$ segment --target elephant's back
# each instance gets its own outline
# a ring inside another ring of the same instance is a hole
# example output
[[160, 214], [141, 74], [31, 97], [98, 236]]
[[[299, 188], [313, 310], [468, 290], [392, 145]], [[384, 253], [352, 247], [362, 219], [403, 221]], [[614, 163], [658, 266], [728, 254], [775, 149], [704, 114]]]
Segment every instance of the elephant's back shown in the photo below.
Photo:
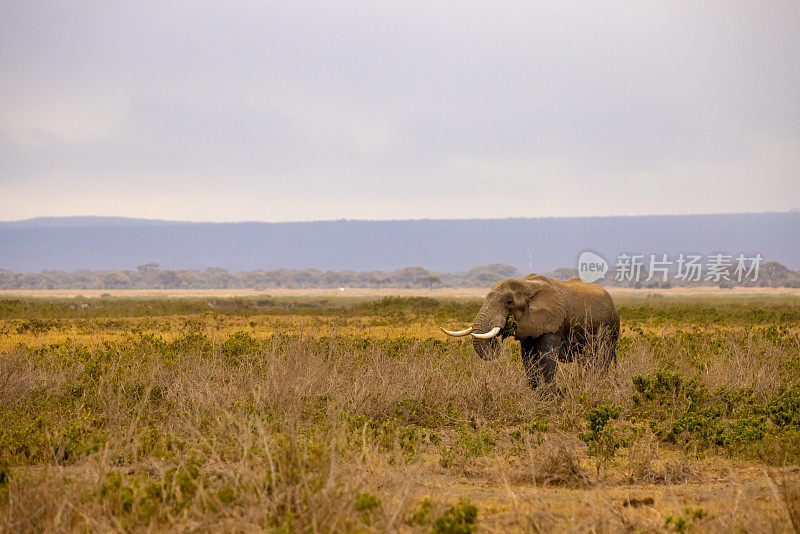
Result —
[[592, 283], [587, 283], [576, 277], [563, 281], [557, 282], [569, 291], [584, 295], [592, 295], [608, 297], [610, 299], [610, 294], [600, 285]]
[[576, 322], [584, 322], [588, 319], [593, 324], [619, 325], [619, 315], [611, 295], [602, 287], [596, 284], [586, 283], [578, 278], [573, 278], [559, 283], [566, 301], [568, 302], [568, 308]]

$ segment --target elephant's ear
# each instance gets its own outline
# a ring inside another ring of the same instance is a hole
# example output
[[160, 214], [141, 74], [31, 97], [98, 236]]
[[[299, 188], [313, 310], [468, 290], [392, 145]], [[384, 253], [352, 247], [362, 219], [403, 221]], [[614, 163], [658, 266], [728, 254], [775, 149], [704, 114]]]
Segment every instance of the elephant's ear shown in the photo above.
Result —
[[525, 280], [530, 294], [528, 306], [519, 320], [517, 331], [517, 338], [532, 337], [538, 337], [544, 334], [557, 332], [562, 326], [566, 317], [566, 304], [560, 291], [546, 280]]

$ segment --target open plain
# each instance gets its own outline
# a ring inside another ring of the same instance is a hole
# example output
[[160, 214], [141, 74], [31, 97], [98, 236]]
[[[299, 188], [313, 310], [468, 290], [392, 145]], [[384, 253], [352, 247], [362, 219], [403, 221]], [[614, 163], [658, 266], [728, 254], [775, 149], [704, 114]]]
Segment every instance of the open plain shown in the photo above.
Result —
[[800, 299], [795, 290], [758, 290], [612, 290], [624, 324], [617, 366], [607, 373], [587, 360], [560, 364], [553, 386], [529, 390], [515, 343], [506, 339], [501, 357], [488, 363], [477, 358], [469, 341], [444, 337], [437, 328], [470, 325], [486, 290], [360, 290], [149, 292], [89, 291], [3, 294], [0, 298], [0, 531], [306, 531], [505, 532], [509, 531], [792, 532], [800, 528]]

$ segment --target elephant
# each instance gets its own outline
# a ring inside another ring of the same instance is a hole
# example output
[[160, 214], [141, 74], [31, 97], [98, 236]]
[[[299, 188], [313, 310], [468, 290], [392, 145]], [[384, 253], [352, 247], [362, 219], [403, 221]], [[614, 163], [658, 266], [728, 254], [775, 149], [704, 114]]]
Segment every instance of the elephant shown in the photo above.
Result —
[[589, 353], [600, 360], [607, 369], [611, 361], [616, 362], [616, 345], [620, 329], [619, 313], [609, 293], [597, 284], [585, 283], [578, 278], [562, 281], [533, 273], [518, 279], [507, 279], [497, 282], [489, 292], [471, 327], [460, 331], [443, 330], [445, 334], [458, 337], [472, 335], [475, 352], [486, 361], [498, 357], [500, 345], [497, 338], [513, 337], [521, 343], [521, 356], [525, 372], [531, 388], [538, 387], [540, 376], [547, 384], [552, 381], [559, 360], [570, 360], [573, 356]]

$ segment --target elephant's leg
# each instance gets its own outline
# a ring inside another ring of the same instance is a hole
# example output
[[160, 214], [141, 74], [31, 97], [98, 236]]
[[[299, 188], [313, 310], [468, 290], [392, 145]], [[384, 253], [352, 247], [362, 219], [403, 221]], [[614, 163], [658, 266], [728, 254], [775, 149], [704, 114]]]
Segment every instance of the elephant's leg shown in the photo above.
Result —
[[572, 362], [578, 358], [578, 362], [585, 355], [587, 343], [585, 334], [581, 328], [571, 328], [568, 332], [562, 339], [561, 355], [562, 361]]
[[540, 375], [546, 384], [551, 382], [554, 376], [560, 352], [562, 341], [560, 336], [553, 334], [546, 334], [538, 338], [522, 340], [522, 358], [528, 380], [531, 387], [535, 389], [538, 385]]
[[609, 345], [610, 359], [616, 368], [617, 363], [616, 348], [619, 336], [619, 328], [612, 328], [609, 337]]
[[613, 362], [616, 367], [616, 345], [618, 338], [618, 330], [611, 328], [601, 328], [597, 336], [597, 347], [603, 368], [607, 371]]
[[545, 334], [537, 339], [537, 345], [536, 349], [537, 355], [537, 364], [546, 383], [551, 382], [555, 374], [560, 353], [562, 346], [562, 341], [561, 337], [555, 334]]
[[538, 384], [538, 370], [535, 362], [536, 356], [535, 350], [536, 340], [531, 338], [527, 338], [521, 341], [521, 357], [526, 375], [530, 386], [534, 390]]

